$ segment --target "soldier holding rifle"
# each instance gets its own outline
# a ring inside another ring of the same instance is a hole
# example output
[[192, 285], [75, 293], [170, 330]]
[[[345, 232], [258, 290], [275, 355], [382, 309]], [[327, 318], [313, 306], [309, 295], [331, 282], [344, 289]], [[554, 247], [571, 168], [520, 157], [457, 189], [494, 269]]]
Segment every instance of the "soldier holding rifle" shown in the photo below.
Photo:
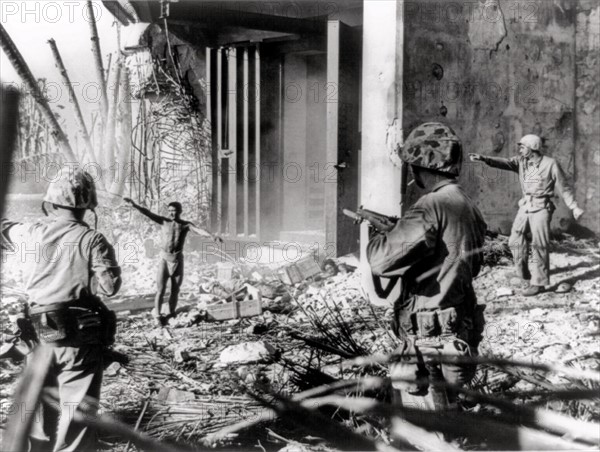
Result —
[[480, 212], [456, 181], [462, 167], [462, 144], [452, 129], [441, 123], [425, 123], [413, 130], [399, 151], [399, 156], [412, 170], [416, 184], [426, 192], [388, 232], [372, 233], [367, 248], [367, 258], [374, 274], [385, 277], [401, 277], [403, 285], [402, 296], [395, 301], [393, 325], [394, 332], [403, 339], [403, 344], [395, 353], [395, 362], [391, 367], [391, 376], [399, 379], [393, 383], [396, 398], [400, 398], [403, 404], [412, 403], [432, 409], [443, 409], [456, 400], [456, 394], [439, 383], [444, 382], [457, 385], [467, 384], [474, 377], [475, 366], [470, 364], [447, 364], [435, 359], [435, 355], [476, 356], [483, 329], [483, 309], [477, 302], [471, 281], [480, 270], [486, 225]]

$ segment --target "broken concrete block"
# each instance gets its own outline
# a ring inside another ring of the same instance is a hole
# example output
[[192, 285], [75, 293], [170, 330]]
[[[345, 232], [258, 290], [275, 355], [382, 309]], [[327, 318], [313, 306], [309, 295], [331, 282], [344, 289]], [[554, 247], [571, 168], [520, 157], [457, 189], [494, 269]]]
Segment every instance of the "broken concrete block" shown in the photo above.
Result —
[[113, 362], [105, 369], [104, 374], [107, 376], [116, 376], [121, 368], [121, 364], [117, 362]]
[[190, 401], [195, 400], [195, 394], [190, 392], [180, 390], [173, 388], [165, 387], [161, 387], [156, 397], [156, 399], [160, 401], [171, 402], [186, 402]]
[[188, 350], [182, 349], [176, 349], [174, 353], [174, 358], [175, 362], [182, 363], [191, 359], [193, 357], [192, 356]]
[[259, 341], [255, 342], [247, 342], [226, 347], [221, 353], [218, 361], [223, 364], [238, 363], [245, 363], [268, 362], [276, 356], [277, 352], [273, 346], [264, 341]]
[[496, 297], [510, 296], [514, 295], [514, 291], [510, 288], [505, 287], [501, 287], [496, 289]]
[[529, 311], [530, 318], [531, 317], [534, 319], [536, 319], [543, 316], [547, 314], [547, 311], [543, 309], [539, 308], [535, 308]]

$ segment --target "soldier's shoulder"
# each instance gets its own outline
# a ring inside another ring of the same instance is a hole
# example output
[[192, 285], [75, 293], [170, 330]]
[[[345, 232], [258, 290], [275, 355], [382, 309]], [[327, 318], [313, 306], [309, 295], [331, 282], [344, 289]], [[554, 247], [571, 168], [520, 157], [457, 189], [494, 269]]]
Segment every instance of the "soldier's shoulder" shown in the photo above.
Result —
[[108, 240], [105, 235], [101, 232], [88, 226], [82, 225], [82, 244], [92, 246], [97, 246], [107, 244], [109, 244]]
[[54, 224], [55, 220], [47, 218], [43, 219], [39, 219], [33, 222], [23, 223], [23, 225], [27, 227], [30, 233], [37, 232], [43, 232]]

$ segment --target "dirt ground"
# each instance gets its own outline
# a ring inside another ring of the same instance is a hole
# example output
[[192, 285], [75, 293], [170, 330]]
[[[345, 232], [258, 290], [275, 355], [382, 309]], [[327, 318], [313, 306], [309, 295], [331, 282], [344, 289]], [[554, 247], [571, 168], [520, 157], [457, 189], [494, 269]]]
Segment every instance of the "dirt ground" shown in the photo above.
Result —
[[[360, 287], [360, 275], [356, 272], [281, 289], [278, 283], [270, 282], [276, 293], [263, 295], [264, 314], [251, 318], [208, 323], [204, 321], [204, 310], [219, 298], [214, 293], [202, 294], [201, 285], [215, 280], [216, 267], [205, 263], [197, 252], [186, 254], [186, 279], [182, 289], [180, 314], [164, 329], [156, 328], [148, 311], [121, 314], [115, 349], [129, 356], [130, 362], [125, 365], [114, 363], [106, 369], [102, 397], [103, 410], [132, 426], [140, 419], [140, 429], [158, 438], [194, 443], [220, 428], [251, 416], [263, 416], [269, 429], [251, 429], [228, 438], [216, 446], [231, 448], [252, 449], [259, 444], [266, 449], [275, 450], [300, 444], [321, 444], [308, 435], [271, 420], [269, 412], [244, 395], [243, 385], [265, 384], [282, 394], [289, 394], [337, 379], [351, 378], [358, 375], [355, 370], [342, 368], [342, 357], [307, 345], [303, 337], [318, 338], [325, 344], [353, 355], [359, 347], [368, 354], [389, 353], [396, 342], [386, 329], [390, 309], [372, 309], [364, 299]], [[600, 255], [597, 242], [566, 237], [554, 244], [551, 256], [552, 284], [546, 292], [531, 298], [523, 297], [508, 257], [501, 257], [494, 267], [485, 266], [474, 283], [479, 302], [486, 304], [486, 330], [480, 349], [482, 355], [600, 370], [598, 335], [600, 328]], [[130, 301], [153, 293], [155, 260], [140, 252], [138, 261], [123, 264], [124, 286], [117, 300]], [[2, 308], [0, 312], [4, 334], [22, 294], [23, 270], [15, 256], [6, 256], [2, 266]], [[543, 376], [516, 377], [500, 391], [523, 391], [543, 388], [570, 387], [573, 382], [553, 374]], [[247, 362], [223, 362], [223, 352], [227, 347], [244, 343], [268, 343], [271, 356]], [[22, 366], [19, 362], [3, 359], [0, 363], [0, 404], [7, 406]], [[599, 422], [597, 405], [570, 405], [542, 399], [539, 403], [577, 418]], [[103, 447], [108, 450], [124, 450], [124, 443], [109, 435], [103, 435]], [[340, 319], [351, 325], [350, 339], [341, 334]], [[569, 293], [555, 293], [560, 282], [573, 284]], [[328, 337], [314, 322], [321, 318], [325, 331], [343, 338]], [[385, 431], [374, 431], [373, 436], [385, 438]], [[265, 288], [265, 282], [250, 281], [256, 286]], [[374, 373], [385, 377], [385, 367]]]

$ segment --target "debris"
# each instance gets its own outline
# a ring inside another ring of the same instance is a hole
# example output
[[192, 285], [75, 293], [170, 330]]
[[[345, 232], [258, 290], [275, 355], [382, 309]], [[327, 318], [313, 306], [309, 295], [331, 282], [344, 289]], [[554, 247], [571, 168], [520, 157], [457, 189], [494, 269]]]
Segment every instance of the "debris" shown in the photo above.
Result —
[[496, 297], [510, 296], [514, 295], [514, 291], [512, 289], [505, 287], [501, 287], [497, 289], [496, 290]]
[[294, 263], [286, 265], [280, 268], [277, 273], [282, 282], [288, 285], [293, 285], [320, 274], [321, 269], [312, 255], [300, 259]]
[[190, 355], [189, 345], [185, 343], [183, 344], [178, 346], [174, 349], [173, 354], [173, 355], [175, 362], [181, 363], [190, 360], [192, 357], [191, 353]]
[[161, 387], [156, 397], [156, 400], [166, 402], [184, 402], [191, 401], [195, 400], [195, 396], [193, 393], [172, 388], [168, 387]]
[[[249, 284], [245, 284], [244, 286], [233, 293], [228, 295], [226, 299], [234, 299], [234, 301], [228, 303], [213, 305], [207, 307], [207, 317], [209, 320], [218, 321], [250, 317], [256, 316], [262, 314], [262, 305], [261, 292]], [[237, 301], [241, 299], [243, 301]]]
[[110, 376], [116, 376], [121, 368], [121, 364], [115, 361], [110, 364], [105, 370], [105, 375]]
[[223, 364], [240, 363], [245, 363], [268, 362], [274, 358], [277, 354], [277, 350], [267, 342], [263, 341], [259, 341], [257, 342], [246, 342], [229, 346], [222, 351], [219, 358], [219, 362]]
[[229, 281], [232, 279], [234, 267], [234, 264], [230, 263], [221, 263], [217, 265], [217, 280], [222, 281]]

